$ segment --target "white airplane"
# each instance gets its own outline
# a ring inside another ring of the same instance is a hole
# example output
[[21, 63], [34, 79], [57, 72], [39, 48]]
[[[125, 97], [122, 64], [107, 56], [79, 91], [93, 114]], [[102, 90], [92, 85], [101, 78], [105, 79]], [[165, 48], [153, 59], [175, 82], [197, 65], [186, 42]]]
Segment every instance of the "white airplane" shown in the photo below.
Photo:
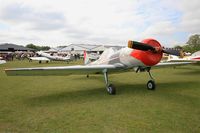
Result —
[[104, 76], [107, 92], [112, 95], [116, 93], [116, 89], [114, 85], [109, 83], [108, 76], [108, 74], [127, 71], [131, 69], [137, 71], [135, 72], [146, 71], [148, 72], [151, 79], [147, 83], [147, 87], [149, 90], [153, 90], [157, 87], [154, 80], [150, 73], [151, 67], [156, 66], [179, 65], [188, 64], [192, 62], [181, 62], [159, 63], [162, 57], [163, 53], [173, 54], [174, 55], [179, 55], [179, 51], [175, 50], [169, 50], [162, 47], [159, 42], [153, 39], [146, 39], [141, 42], [131, 41], [128, 42], [128, 46], [127, 48], [123, 48], [115, 52], [112, 48], [105, 50], [98, 60], [95, 61], [90, 63], [86, 53], [84, 53], [85, 63], [85, 65], [66, 66], [54, 67], [45, 67], [25, 68], [21, 68], [5, 69], [6, 74], [9, 76], [16, 76], [20, 75], [25, 76], [33, 76], [62, 75], [78, 74], [77, 75], [83, 74], [87, 75], [92, 74], [101, 74], [101, 72]]
[[95, 61], [93, 60], [97, 60], [100, 56], [100, 54], [94, 53], [89, 53], [88, 58], [89, 56], [90, 60]]
[[5, 64], [7, 62], [4, 60], [0, 60], [0, 64]]
[[5, 64], [6, 63], [5, 59], [4, 61], [2, 57], [0, 57], [0, 64]]
[[46, 53], [45, 53], [41, 51], [36, 53], [41, 56], [43, 57], [30, 57], [31, 60], [35, 60], [39, 61], [40, 64], [42, 61], [46, 61], [47, 64], [50, 60], [59, 61], [65, 61], [69, 62], [71, 60], [70, 56], [63, 57], [61, 56], [53, 55]]
[[29, 57], [29, 60], [33, 61], [31, 60], [35, 61], [39, 61], [39, 63], [43, 63], [41, 62], [44, 61], [47, 63], [50, 62], [50, 59], [49, 59], [45, 57]]
[[169, 55], [169, 58], [168, 58], [167, 62], [186, 62], [184, 61], [190, 62], [188, 61], [193, 62], [200, 62], [200, 55], [198, 55], [192, 54], [194, 55], [183, 57], [185, 56], [180, 57], [180, 56]]

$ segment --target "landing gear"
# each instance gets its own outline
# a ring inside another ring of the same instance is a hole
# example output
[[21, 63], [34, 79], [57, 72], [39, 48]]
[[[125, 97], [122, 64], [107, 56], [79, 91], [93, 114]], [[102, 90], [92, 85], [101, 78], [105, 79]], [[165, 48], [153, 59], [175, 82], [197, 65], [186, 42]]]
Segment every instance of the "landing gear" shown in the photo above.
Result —
[[150, 90], [155, 90], [156, 86], [155, 82], [151, 74], [150, 69], [152, 68], [148, 68], [147, 71], [151, 79], [151, 81], [150, 79], [147, 83], [147, 89]]
[[107, 87], [107, 92], [111, 95], [117, 94], [116, 93], [116, 89], [114, 85], [113, 84], [109, 84]]
[[156, 86], [155, 82], [153, 80], [149, 80], [147, 83], [147, 89], [150, 90], [155, 90]]
[[114, 85], [113, 84], [109, 84], [108, 79], [108, 75], [107, 70], [103, 70], [104, 77], [106, 85], [106, 89], [109, 94], [111, 95], [115, 95], [116, 93], [116, 89]]

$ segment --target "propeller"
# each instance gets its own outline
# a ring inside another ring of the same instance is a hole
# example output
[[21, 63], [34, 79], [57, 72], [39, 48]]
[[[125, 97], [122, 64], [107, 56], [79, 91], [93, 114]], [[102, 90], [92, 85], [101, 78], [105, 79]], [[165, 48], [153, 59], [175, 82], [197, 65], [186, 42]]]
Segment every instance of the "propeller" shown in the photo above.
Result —
[[153, 53], [157, 53], [161, 52], [173, 55], [180, 56], [180, 51], [176, 49], [170, 48], [158, 47], [154, 47], [148, 44], [140, 42], [134, 41], [130, 41], [132, 40], [128, 41], [128, 47], [134, 49], [145, 51], [152, 51]]

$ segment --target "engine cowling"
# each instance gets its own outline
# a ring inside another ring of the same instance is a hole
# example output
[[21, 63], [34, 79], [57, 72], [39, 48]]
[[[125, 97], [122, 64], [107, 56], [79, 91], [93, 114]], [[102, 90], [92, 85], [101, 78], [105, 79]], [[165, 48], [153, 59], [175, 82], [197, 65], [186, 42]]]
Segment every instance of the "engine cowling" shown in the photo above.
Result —
[[[160, 62], [160, 61], [162, 58], [163, 53], [161, 52], [154, 52], [149, 50], [147, 51], [137, 50], [133, 50], [132, 54], [131, 52], [131, 56], [132, 56], [137, 59], [141, 61], [147, 66], [153, 66]], [[153, 39], [146, 39], [141, 42], [152, 46], [158, 49], [161, 49], [161, 45], [157, 40]]]

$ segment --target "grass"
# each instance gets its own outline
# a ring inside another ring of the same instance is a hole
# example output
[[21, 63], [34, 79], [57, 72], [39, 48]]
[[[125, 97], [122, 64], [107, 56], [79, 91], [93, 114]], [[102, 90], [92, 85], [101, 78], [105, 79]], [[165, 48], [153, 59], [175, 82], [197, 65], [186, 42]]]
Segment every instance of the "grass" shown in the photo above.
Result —
[[87, 79], [85, 75], [57, 76], [49, 76], [27, 77], [23, 76], [15, 77], [10, 77], [6, 76], [3, 70], [6, 68], [16, 67], [20, 67], [69, 65], [80, 64], [82, 61], [74, 62], [69, 64], [62, 62], [52, 62], [49, 64], [38, 64], [37, 62], [19, 61], [13, 61], [6, 64], [0, 65], [0, 133], [42, 133], [47, 132], [51, 133], [86, 132], [107, 132], [111, 133], [142, 132], [182, 132], [200, 132], [200, 66], [182, 66], [175, 69], [171, 68], [164, 68], [152, 70], [154, 76], [157, 84], [157, 90], [153, 91], [148, 91], [146, 88], [146, 83], [149, 78], [147, 73], [141, 73], [137, 74], [133, 72], [129, 72], [118, 74], [109, 75], [110, 80], [117, 88], [117, 95], [113, 96], [107, 94], [105, 89], [104, 80], [102, 75], [94, 75]]

